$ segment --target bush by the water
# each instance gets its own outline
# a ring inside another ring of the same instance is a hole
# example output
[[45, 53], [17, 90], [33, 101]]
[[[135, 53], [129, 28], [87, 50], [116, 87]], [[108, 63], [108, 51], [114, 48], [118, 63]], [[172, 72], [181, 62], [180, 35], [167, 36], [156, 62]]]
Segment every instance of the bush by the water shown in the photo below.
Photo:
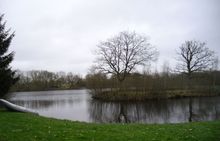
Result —
[[107, 100], [126, 100], [130, 101], [151, 99], [170, 98], [180, 97], [197, 96], [213, 96], [220, 95], [220, 72], [218, 71], [211, 72], [195, 73], [190, 80], [183, 74], [170, 74], [172, 73], [166, 75], [162, 74], [143, 74], [135, 73], [130, 75], [123, 83], [119, 83], [113, 76], [109, 78], [103, 74], [95, 75], [91, 75], [86, 79], [87, 87], [91, 89], [91, 93], [93, 98]]

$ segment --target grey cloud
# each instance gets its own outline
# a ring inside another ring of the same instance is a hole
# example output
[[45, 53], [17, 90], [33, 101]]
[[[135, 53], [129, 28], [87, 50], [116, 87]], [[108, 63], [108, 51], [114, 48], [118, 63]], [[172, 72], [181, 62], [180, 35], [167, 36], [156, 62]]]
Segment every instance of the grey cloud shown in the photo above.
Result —
[[170, 61], [170, 65], [175, 65], [175, 51], [185, 40], [196, 39], [207, 42], [209, 47], [217, 52], [219, 57], [220, 52], [219, 48], [220, 40], [220, 17], [220, 1], [216, 0], [153, 0], [90, 0], [66, 0], [62, 1], [58, 0], [40, 0], [36, 1], [26, 0], [16, 0], [10, 1], [4, 0], [0, 0], [0, 12], [5, 13], [5, 18], [7, 21], [7, 26], [17, 31], [11, 47], [16, 53], [15, 59], [12, 65], [14, 69], [28, 70], [33, 69], [47, 69], [51, 71], [61, 71], [59, 70], [70, 71], [85, 74], [92, 63], [95, 57], [92, 53], [99, 41], [104, 40], [123, 30], [134, 30], [139, 33], [149, 36], [151, 43], [157, 47], [160, 52], [160, 57], [157, 64], [159, 69], [164, 60]]

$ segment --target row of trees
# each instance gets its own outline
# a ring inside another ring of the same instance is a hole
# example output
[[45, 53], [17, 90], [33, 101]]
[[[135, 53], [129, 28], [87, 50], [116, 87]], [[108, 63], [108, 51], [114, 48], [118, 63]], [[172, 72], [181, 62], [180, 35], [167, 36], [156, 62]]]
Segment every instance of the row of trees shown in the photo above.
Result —
[[190, 81], [188, 78], [185, 74], [171, 73], [167, 72], [157, 73], [159, 72], [149, 73], [137, 73], [139, 72], [129, 74], [122, 84], [117, 80], [117, 76], [112, 76], [110, 77], [103, 73], [88, 74], [85, 79], [86, 86], [89, 88], [94, 89], [98, 91], [101, 91], [110, 88], [114, 89], [114, 90], [118, 88], [118, 86], [121, 86], [121, 89], [128, 90], [137, 90], [135, 91], [144, 90], [148, 91], [151, 90], [159, 90], [157, 91], [166, 90], [181, 90], [188, 89], [188, 86], [189, 80], [191, 85], [190, 87], [191, 89], [200, 88], [198, 89], [219, 87], [220, 85], [220, 71], [206, 71], [204, 72], [197, 72], [192, 74]]
[[14, 91], [28, 91], [47, 90], [66, 89], [75, 89], [85, 87], [85, 85], [84, 81], [80, 75], [76, 75], [70, 72], [69, 73], [61, 72], [56, 73], [47, 71], [40, 71], [34, 70], [36, 71], [31, 71], [23, 72], [19, 71], [16, 73], [20, 76], [20, 80], [13, 86], [11, 90]]
[[[92, 89], [98, 91], [102, 91], [108, 89], [117, 89], [120, 85], [122, 89], [140, 91], [145, 91], [156, 90], [160, 91], [165, 90], [180, 90], [187, 89], [188, 85], [188, 77], [184, 74], [173, 73], [166, 71], [160, 73], [156, 72], [152, 73], [139, 73], [137, 72], [129, 74], [122, 84], [117, 80], [117, 76], [109, 76], [103, 73], [93, 73], [87, 74], [85, 78], [84, 78], [79, 75], [75, 75], [72, 73], [59, 72], [57, 73], [45, 71], [30, 71], [26, 72], [19, 72], [20, 80], [12, 87], [12, 91], [21, 91], [44, 90], [67, 89], [87, 88]], [[220, 71], [212, 70], [213, 71], [199, 72], [195, 73], [191, 75], [190, 83], [192, 89], [199, 88], [199, 89], [210, 88], [216, 88], [220, 86]]]

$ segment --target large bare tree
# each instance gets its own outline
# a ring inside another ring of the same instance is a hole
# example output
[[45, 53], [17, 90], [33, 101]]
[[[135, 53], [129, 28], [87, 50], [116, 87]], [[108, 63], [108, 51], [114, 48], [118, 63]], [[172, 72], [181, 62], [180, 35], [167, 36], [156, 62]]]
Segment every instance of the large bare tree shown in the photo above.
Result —
[[[193, 40], [189, 41], [187, 41], [179, 47], [178, 58], [177, 70], [180, 72], [185, 73], [187, 76], [188, 80], [190, 80], [192, 75], [192, 73], [205, 70], [211, 68], [214, 60], [214, 52], [208, 49], [210, 48], [206, 47], [206, 43], [204, 42], [197, 41]], [[190, 97], [189, 102], [189, 122], [193, 121], [192, 120], [193, 111], [192, 106], [192, 100]], [[188, 88], [192, 87], [191, 86], [191, 82], [189, 81], [188, 84]]]
[[177, 69], [178, 71], [184, 73], [190, 78], [193, 72], [196, 72], [205, 70], [211, 68], [214, 60], [214, 51], [209, 50], [208, 46], [207, 48], [205, 42], [196, 41], [194, 40], [190, 40], [192, 41], [187, 41], [179, 47], [178, 57], [177, 60], [178, 60]]
[[137, 66], [146, 64], [157, 59], [158, 52], [157, 51], [148, 41], [146, 37], [133, 32], [124, 31], [113, 37], [114, 38], [107, 39], [107, 41], [101, 42], [97, 45], [98, 47], [97, 54], [98, 56], [96, 69], [106, 73], [110, 73], [116, 76], [119, 82], [122, 82], [130, 72], [132, 72]]

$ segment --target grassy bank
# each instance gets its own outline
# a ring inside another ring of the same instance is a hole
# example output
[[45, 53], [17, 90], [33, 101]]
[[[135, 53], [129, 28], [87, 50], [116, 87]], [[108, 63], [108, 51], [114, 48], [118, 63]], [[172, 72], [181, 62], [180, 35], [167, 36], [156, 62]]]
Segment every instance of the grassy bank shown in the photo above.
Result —
[[142, 140], [149, 141], [169, 141], [207, 141], [220, 141], [220, 121], [206, 122], [189, 123], [183, 124], [165, 124], [161, 125], [155, 124], [148, 125], [142, 124], [98, 124], [90, 123], [74, 122], [63, 120], [59, 120], [47, 118], [42, 117], [29, 114], [10, 112], [4, 110], [0, 110], [0, 141], [25, 141], [23, 140], [32, 141], [70, 141], [68, 140], [75, 141], [73, 140], [82, 141], [142, 141]]
[[120, 90], [104, 91], [92, 92], [92, 94], [93, 98], [102, 100], [111, 101], [142, 101], [152, 99], [172, 98], [187, 97], [193, 97], [212, 96], [216, 96], [220, 95], [220, 89], [212, 90], [214, 89], [203, 89], [187, 90], [183, 90], [171, 89], [169, 90], [153, 90], [149, 91], [133, 90]]

